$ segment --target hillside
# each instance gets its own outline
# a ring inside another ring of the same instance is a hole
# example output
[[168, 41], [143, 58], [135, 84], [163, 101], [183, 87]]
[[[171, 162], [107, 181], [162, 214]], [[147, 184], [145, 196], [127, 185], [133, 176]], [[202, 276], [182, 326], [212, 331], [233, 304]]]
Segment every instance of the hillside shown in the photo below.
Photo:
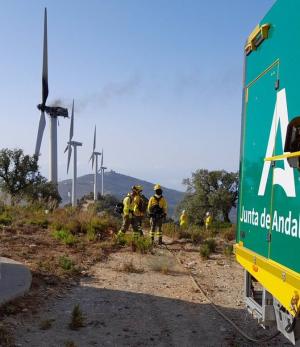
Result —
[[[110, 194], [115, 196], [120, 199], [126, 194], [127, 194], [131, 187], [138, 184], [144, 186], [144, 192], [145, 196], [150, 197], [153, 193], [153, 183], [138, 179], [133, 177], [120, 174], [113, 171], [105, 172], [104, 181], [104, 189], [105, 194]], [[78, 198], [93, 191], [93, 174], [89, 174], [79, 177], [78, 176], [78, 181], [77, 194]], [[168, 201], [169, 207], [169, 216], [174, 214], [175, 207], [180, 201], [183, 197], [184, 193], [171, 189], [163, 187], [164, 195]], [[70, 199], [67, 193], [71, 191], [71, 179], [59, 182], [59, 191], [62, 198], [64, 204], [68, 203]], [[99, 183], [98, 190], [99, 192], [101, 189], [101, 182], [98, 182]], [[99, 181], [100, 181], [100, 174], [99, 176]]]

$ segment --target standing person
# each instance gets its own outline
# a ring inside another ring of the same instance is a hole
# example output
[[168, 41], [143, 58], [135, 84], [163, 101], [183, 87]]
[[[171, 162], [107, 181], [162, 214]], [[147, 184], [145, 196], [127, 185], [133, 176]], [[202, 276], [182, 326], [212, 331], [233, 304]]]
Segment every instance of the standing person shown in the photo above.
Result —
[[133, 201], [133, 213], [134, 223], [138, 231], [140, 236], [143, 236], [142, 224], [145, 214], [147, 211], [148, 203], [148, 199], [142, 194], [143, 188], [143, 187], [139, 185], [132, 186], [132, 190], [136, 192], [136, 194]]
[[212, 217], [210, 213], [211, 212], [207, 212], [206, 214], [205, 221], [205, 226], [206, 230], [208, 230], [212, 222]]
[[134, 200], [137, 194], [137, 190], [132, 187], [132, 192], [127, 194], [127, 195], [123, 200], [123, 213], [122, 211], [123, 220], [121, 228], [118, 233], [118, 236], [124, 236], [128, 230], [132, 225], [133, 232], [133, 236], [136, 237], [140, 235], [139, 231], [137, 227], [137, 222], [135, 218], [134, 217]]
[[151, 227], [150, 231], [150, 235], [152, 243], [154, 243], [155, 232], [157, 229], [156, 235], [158, 238], [158, 242], [161, 246], [162, 242], [162, 227], [163, 221], [165, 218], [167, 214], [167, 203], [165, 199], [162, 194], [162, 190], [160, 185], [156, 184], [154, 187], [155, 194], [150, 198], [148, 205], [148, 212], [150, 216], [150, 223]]
[[180, 221], [179, 219], [180, 225], [180, 227], [183, 229], [187, 228], [188, 224], [188, 217], [186, 211], [187, 210], [183, 210], [180, 216]]

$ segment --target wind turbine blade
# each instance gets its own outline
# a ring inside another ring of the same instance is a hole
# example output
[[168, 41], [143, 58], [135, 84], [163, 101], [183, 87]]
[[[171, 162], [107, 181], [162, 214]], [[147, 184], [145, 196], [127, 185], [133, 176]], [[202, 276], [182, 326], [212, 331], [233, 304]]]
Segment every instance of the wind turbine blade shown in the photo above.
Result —
[[43, 136], [44, 131], [46, 124], [45, 114], [46, 113], [42, 112], [41, 113], [38, 130], [37, 138], [36, 142], [35, 155], [38, 157], [40, 153], [40, 149]]
[[71, 141], [72, 140], [74, 132], [74, 99], [72, 105], [71, 120], [70, 126], [69, 141]]
[[48, 54], [47, 35], [47, 10], [45, 7], [44, 18], [44, 32], [43, 51], [43, 62], [42, 81], [42, 104], [45, 105], [49, 93], [48, 84]]
[[93, 148], [93, 153], [95, 151], [96, 145], [96, 127], [95, 125], [94, 133], [94, 137]]
[[103, 150], [102, 148], [101, 159], [101, 167], [103, 167]]
[[93, 153], [92, 158], [92, 169], [94, 166], [94, 161], [95, 155]]
[[67, 145], [64, 151], [64, 153], [66, 153], [69, 147], [69, 145]]
[[70, 144], [68, 147], [68, 157], [67, 168], [67, 172], [68, 174], [70, 163], [70, 161], [72, 153], [72, 147]]

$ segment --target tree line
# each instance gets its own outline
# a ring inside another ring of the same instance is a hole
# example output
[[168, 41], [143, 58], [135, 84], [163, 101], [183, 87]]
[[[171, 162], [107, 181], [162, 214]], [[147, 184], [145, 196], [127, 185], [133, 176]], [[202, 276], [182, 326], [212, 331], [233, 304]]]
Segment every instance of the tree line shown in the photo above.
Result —
[[[200, 169], [192, 173], [191, 178], [184, 179], [183, 183], [186, 187], [186, 192], [183, 199], [178, 205], [176, 210], [178, 215], [183, 210], [185, 210], [192, 224], [200, 224], [203, 222], [205, 215], [208, 211], [213, 215], [215, 220], [222, 220], [226, 222], [230, 222], [229, 216], [231, 209], [237, 205], [239, 180], [238, 172], [228, 172], [224, 170], [219, 170], [211, 171], [204, 169]], [[23, 202], [32, 203], [39, 202], [54, 208], [62, 201], [56, 185], [50, 182], [40, 173], [37, 159], [35, 156], [25, 155], [22, 149], [9, 149], [5, 148], [0, 151], [0, 187], [2, 194], [6, 194], [9, 198], [12, 204]], [[106, 198], [99, 196], [99, 207], [113, 211], [113, 207], [117, 202], [117, 198], [110, 196]]]

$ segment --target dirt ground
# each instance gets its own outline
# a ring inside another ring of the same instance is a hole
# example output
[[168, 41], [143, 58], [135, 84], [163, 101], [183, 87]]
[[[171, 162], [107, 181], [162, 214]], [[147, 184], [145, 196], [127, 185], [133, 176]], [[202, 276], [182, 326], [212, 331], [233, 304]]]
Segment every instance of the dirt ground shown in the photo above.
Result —
[[[127, 346], [252, 346], [234, 331], [232, 327], [219, 316], [192, 282], [189, 273], [193, 273], [197, 280], [219, 308], [250, 335], [257, 338], [264, 337], [273, 332], [260, 329], [244, 309], [242, 293], [243, 283], [243, 271], [235, 261], [221, 254], [213, 254], [209, 260], [201, 260], [198, 248], [189, 244], [178, 244], [170, 246], [177, 255], [183, 265], [179, 265], [173, 255], [166, 248], [156, 248], [152, 254], [136, 254], [127, 249], [122, 249], [97, 262], [80, 281], [69, 288], [63, 287], [41, 303], [33, 310], [25, 308], [16, 314], [2, 316], [4, 325], [14, 336], [14, 346], [44, 347]], [[84, 316], [83, 327], [74, 331], [69, 328], [72, 310], [78, 303]], [[286, 340], [280, 337], [259, 346], [289, 346]], [[51, 289], [51, 284], [46, 289]]]

